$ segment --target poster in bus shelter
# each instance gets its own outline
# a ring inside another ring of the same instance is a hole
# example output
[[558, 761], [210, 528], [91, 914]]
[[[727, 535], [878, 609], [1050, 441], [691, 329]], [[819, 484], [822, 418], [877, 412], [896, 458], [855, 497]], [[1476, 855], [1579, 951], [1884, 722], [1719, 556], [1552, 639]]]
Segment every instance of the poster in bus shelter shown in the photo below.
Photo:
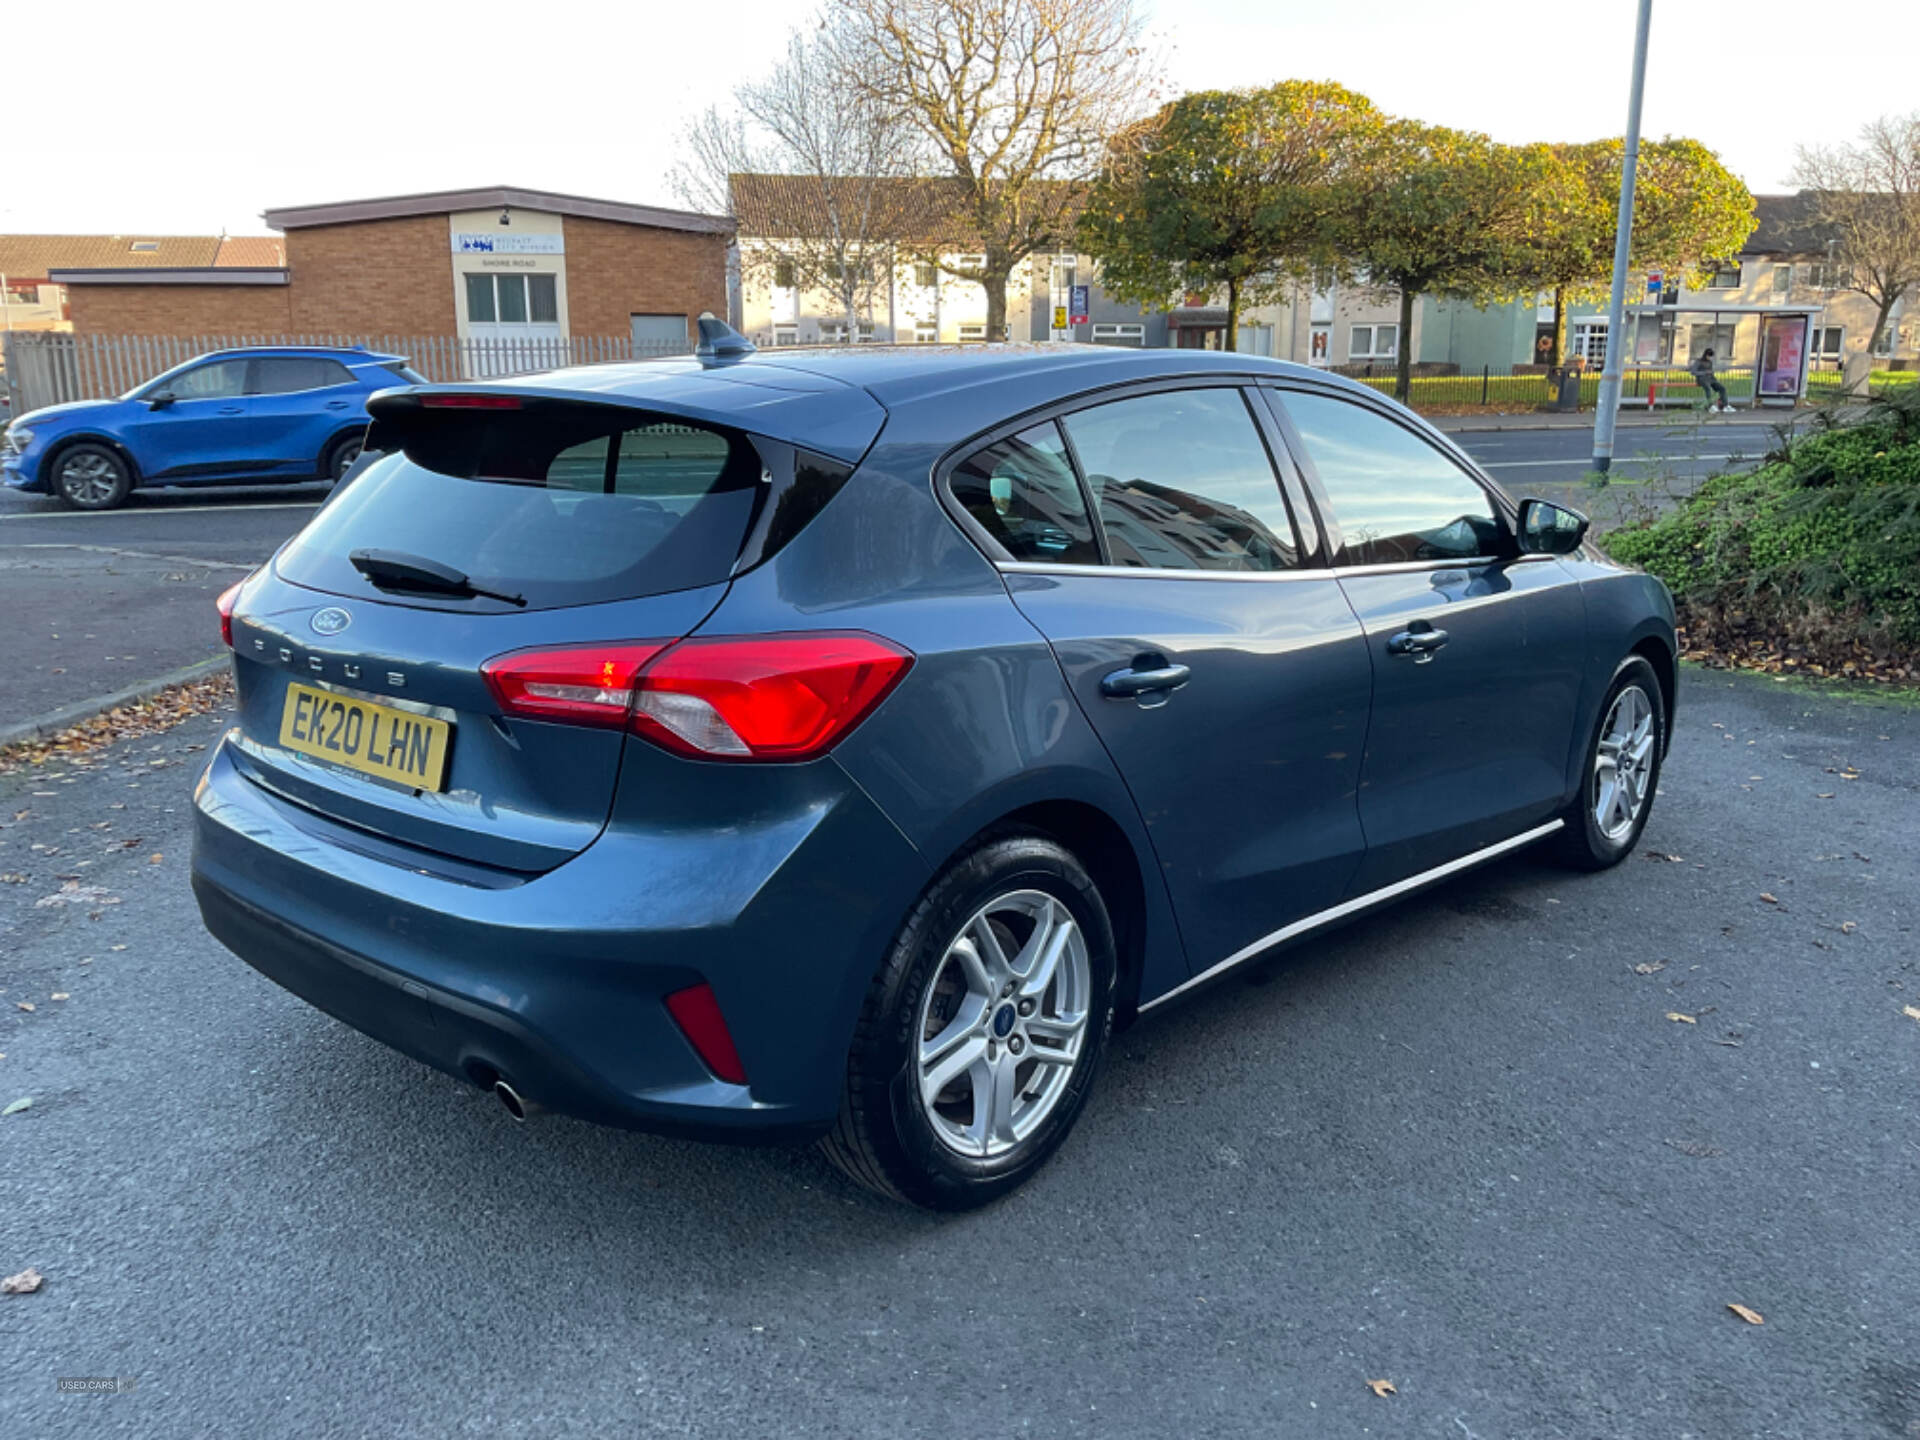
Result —
[[1758, 392], [1762, 397], [1793, 398], [1800, 392], [1808, 319], [1805, 315], [1766, 317], [1762, 326]]

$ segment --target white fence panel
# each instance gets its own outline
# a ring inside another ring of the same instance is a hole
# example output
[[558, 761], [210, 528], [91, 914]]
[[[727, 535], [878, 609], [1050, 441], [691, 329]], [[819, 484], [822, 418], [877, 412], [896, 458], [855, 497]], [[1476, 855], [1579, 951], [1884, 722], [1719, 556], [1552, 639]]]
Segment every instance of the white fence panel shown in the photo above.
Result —
[[339, 348], [353, 347], [402, 356], [431, 382], [452, 382], [533, 373], [573, 365], [617, 363], [690, 354], [691, 344], [637, 341], [625, 336], [582, 336], [554, 339], [477, 339], [448, 336], [298, 335], [208, 336], [191, 337], [15, 332], [0, 335], [0, 395], [9, 401], [13, 416], [50, 404], [123, 395], [176, 365], [211, 351], [256, 346], [323, 345]]

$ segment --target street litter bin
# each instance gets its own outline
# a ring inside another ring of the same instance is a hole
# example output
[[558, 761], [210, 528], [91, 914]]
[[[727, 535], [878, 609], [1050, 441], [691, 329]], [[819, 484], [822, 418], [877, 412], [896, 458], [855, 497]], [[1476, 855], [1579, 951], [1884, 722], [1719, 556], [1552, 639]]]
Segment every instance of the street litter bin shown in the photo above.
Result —
[[1569, 368], [1560, 371], [1558, 377], [1558, 385], [1555, 408], [1560, 411], [1575, 411], [1579, 409], [1581, 376], [1579, 372]]

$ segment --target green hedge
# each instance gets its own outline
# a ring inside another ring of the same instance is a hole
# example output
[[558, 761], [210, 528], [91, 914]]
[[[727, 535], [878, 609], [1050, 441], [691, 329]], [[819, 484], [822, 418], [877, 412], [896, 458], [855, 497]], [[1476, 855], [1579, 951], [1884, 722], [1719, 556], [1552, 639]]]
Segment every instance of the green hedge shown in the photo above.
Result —
[[1663, 578], [1688, 614], [1720, 632], [1763, 627], [1810, 652], [1841, 653], [1862, 642], [1875, 652], [1920, 653], [1920, 386], [1895, 387], [1851, 424], [1824, 424], [1788, 443], [1755, 469], [1714, 476], [1677, 509], [1656, 520], [1614, 531], [1603, 541], [1611, 554]]

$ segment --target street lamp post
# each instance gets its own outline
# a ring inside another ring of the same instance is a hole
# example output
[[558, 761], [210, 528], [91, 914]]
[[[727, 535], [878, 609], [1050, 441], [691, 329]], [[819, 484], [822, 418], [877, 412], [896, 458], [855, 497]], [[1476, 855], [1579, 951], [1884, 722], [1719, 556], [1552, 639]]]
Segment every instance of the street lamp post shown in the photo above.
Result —
[[1639, 0], [1629, 110], [1625, 140], [1605, 356], [1596, 409], [1592, 469], [1604, 473], [1610, 468], [1625, 359], [1625, 292], [1629, 263], [1643, 95], [1652, 0]]

